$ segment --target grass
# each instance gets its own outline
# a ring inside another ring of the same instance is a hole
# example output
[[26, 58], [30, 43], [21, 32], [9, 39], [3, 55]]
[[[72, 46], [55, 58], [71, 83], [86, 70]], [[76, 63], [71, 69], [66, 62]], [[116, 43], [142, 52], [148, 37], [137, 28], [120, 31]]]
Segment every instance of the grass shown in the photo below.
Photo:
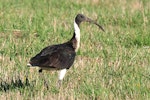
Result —
[[[150, 99], [150, 27], [150, 0], [126, 0], [122, 1], [118, 0], [113, 1], [107, 0], [85, 0], [84, 2], [79, 0], [66, 0], [65, 2], [62, 0], [57, 1], [55, 0], [1, 0], [0, 7], [0, 99], [13, 99], [11, 100], [21, 99], [25, 100], [32, 99], [44, 100], [49, 99], [53, 100], [59, 99], [64, 100], [68, 99], [69, 100], [80, 99], [104, 100], [111, 99], [109, 100], [124, 99], [143, 100]], [[95, 19], [103, 26], [106, 31], [105, 33], [101, 31], [93, 25], [82, 23], [81, 28], [81, 46], [79, 50], [74, 64], [66, 75], [61, 88], [59, 90], [56, 86], [58, 76], [56, 71], [45, 72], [44, 75], [49, 82], [50, 89], [48, 91], [44, 85], [44, 81], [39, 76], [38, 69], [29, 69], [26, 65], [30, 58], [39, 52], [42, 48], [51, 44], [64, 43], [72, 37], [73, 29], [73, 20], [77, 13], [82, 13], [91, 18]]]

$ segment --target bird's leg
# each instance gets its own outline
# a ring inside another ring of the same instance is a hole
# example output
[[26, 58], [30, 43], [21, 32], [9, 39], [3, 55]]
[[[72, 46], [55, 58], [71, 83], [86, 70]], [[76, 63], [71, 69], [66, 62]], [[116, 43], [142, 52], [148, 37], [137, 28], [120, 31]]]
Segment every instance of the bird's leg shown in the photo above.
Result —
[[30, 85], [28, 77], [29, 71], [28, 69], [25, 74], [26, 80], [25, 84], [28, 85]]
[[59, 78], [57, 85], [58, 83], [58, 85], [56, 86], [61, 87], [62, 81], [65, 75], [67, 70], [66, 69], [62, 69], [61, 71], [60, 69], [59, 75], [58, 79]]
[[49, 89], [48, 82], [46, 81], [44, 76], [42, 72], [42, 69], [39, 69], [40, 76], [41, 76], [44, 81], [44, 85], [45, 85], [47, 89]]
[[60, 88], [62, 83], [62, 80], [58, 80], [57, 87]]
[[42, 69], [39, 69], [39, 73], [42, 73]]

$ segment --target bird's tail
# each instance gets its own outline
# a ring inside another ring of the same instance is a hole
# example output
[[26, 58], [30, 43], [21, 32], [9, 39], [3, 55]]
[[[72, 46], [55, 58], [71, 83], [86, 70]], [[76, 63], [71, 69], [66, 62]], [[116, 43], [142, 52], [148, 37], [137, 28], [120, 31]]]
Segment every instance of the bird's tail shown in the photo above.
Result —
[[35, 64], [37, 63], [34, 61], [32, 61], [32, 58], [27, 65], [27, 67], [32, 67], [37, 66]]
[[28, 62], [27, 67], [31, 67], [33, 66], [29, 63]]

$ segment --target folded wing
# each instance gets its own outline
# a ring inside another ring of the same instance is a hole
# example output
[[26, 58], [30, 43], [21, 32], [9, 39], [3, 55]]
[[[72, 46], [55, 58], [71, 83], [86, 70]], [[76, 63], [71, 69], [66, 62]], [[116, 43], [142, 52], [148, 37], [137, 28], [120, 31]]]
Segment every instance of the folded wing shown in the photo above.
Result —
[[36, 57], [31, 58], [30, 63], [33, 66], [38, 66], [42, 68], [43, 67], [51, 68], [62, 69], [67, 68], [68, 70], [73, 63], [75, 58], [76, 53], [75, 52], [72, 48], [65, 44], [61, 44], [59, 45], [55, 45], [49, 46], [43, 49], [40, 53], [35, 56]]

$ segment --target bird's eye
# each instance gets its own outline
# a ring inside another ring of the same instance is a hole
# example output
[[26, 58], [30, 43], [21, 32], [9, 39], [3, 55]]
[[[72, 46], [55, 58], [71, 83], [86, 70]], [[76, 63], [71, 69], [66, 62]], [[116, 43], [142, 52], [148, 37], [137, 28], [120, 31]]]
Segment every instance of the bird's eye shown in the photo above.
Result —
[[81, 15], [80, 17], [83, 18], [85, 17]]

